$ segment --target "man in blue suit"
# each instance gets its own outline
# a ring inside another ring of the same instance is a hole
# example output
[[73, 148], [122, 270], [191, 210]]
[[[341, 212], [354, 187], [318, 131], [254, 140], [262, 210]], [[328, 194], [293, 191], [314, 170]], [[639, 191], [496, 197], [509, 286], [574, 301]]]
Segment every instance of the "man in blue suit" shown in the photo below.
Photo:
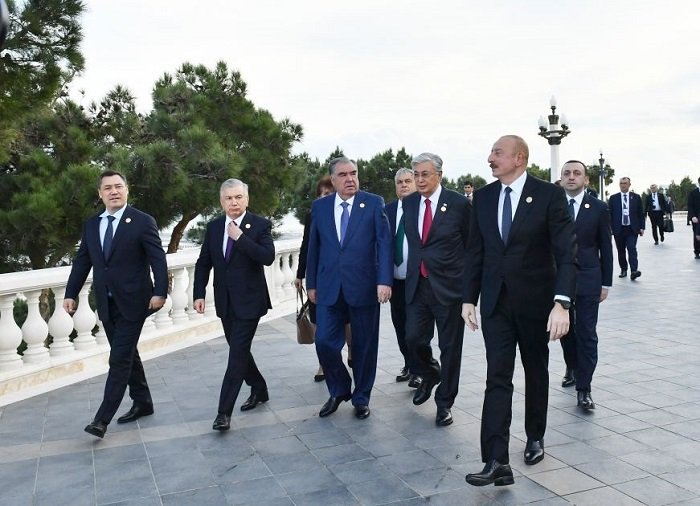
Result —
[[[320, 410], [319, 416], [324, 417], [334, 413], [342, 402], [352, 399], [357, 419], [366, 419], [370, 414], [369, 401], [376, 374], [380, 304], [390, 300], [393, 279], [391, 235], [382, 197], [359, 190], [358, 170], [355, 162], [345, 157], [338, 157], [330, 161], [329, 172], [336, 192], [315, 201], [312, 206], [312, 220], [307, 263], [307, 286], [309, 299], [317, 305], [317, 326], [315, 343], [319, 360], [325, 373], [330, 397]], [[351, 391], [352, 381], [342, 361], [341, 350], [345, 342], [345, 323], [349, 317], [352, 334], [352, 365], [355, 388]]]
[[574, 308], [575, 318], [571, 318], [572, 324], [568, 333], [561, 341], [568, 372], [572, 370], [577, 392], [577, 403], [579, 407], [588, 410], [596, 408], [591, 396], [591, 381], [597, 362], [597, 350], [598, 338], [596, 329], [598, 318], [599, 304], [607, 298], [609, 289], [612, 285], [613, 261], [609, 214], [606, 204], [588, 194], [584, 189], [588, 179], [586, 165], [579, 161], [572, 160], [565, 163], [561, 172], [561, 181], [567, 195], [568, 207], [576, 228], [577, 255], [578, 265]]
[[251, 386], [251, 394], [241, 406], [241, 411], [250, 410], [269, 399], [267, 385], [253, 358], [251, 347], [260, 318], [272, 308], [263, 267], [273, 263], [275, 256], [274, 242], [271, 233], [271, 221], [247, 211], [249, 199], [248, 185], [237, 179], [228, 179], [221, 184], [220, 201], [225, 214], [208, 224], [198, 259], [195, 266], [193, 293], [193, 307], [199, 314], [205, 311], [205, 294], [211, 269], [214, 268], [214, 291], [216, 312], [222, 323], [226, 340], [230, 347], [227, 367], [222, 384], [217, 415], [213, 424], [213, 430], [225, 431], [230, 429], [230, 420], [235, 402], [244, 381]]
[[[85, 427], [85, 431], [100, 438], [104, 437], [108, 425], [117, 411], [128, 385], [133, 404], [130, 410], [118, 419], [118, 423], [131, 422], [153, 413], [153, 403], [137, 348], [138, 342], [145, 318], [162, 307], [167, 296], [168, 276], [166, 258], [155, 221], [152, 217], [127, 205], [128, 189], [126, 179], [117, 171], [103, 171], [100, 176], [97, 192], [105, 206], [105, 211], [89, 219], [85, 224], [79, 249], [74, 259], [67, 284], [63, 308], [72, 314], [76, 306], [75, 301], [91, 269], [93, 270], [93, 288], [98, 313], [110, 345], [109, 368], [102, 402], [92, 422]], [[155, 284], [151, 280], [151, 270]]]
[[609, 198], [610, 218], [612, 232], [616, 245], [618, 256], [618, 260], [621, 270], [619, 278], [627, 277], [628, 265], [631, 270], [630, 278], [634, 281], [642, 275], [638, 268], [637, 237], [643, 236], [645, 228], [645, 218], [641, 196], [629, 190], [631, 182], [629, 177], [622, 177], [619, 182], [621, 192], [613, 195]]

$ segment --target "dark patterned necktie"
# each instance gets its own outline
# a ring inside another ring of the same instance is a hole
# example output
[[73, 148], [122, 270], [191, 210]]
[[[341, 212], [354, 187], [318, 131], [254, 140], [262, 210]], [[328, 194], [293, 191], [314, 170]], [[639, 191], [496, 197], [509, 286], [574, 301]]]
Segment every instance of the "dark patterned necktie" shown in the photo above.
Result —
[[507, 186], [504, 190], [505, 195], [503, 205], [501, 221], [501, 225], [502, 239], [505, 245], [507, 242], [512, 223], [512, 206], [510, 196], [511, 190], [513, 189]]
[[115, 219], [115, 217], [110, 215], [111, 216], [107, 216], [108, 222], [103, 242], [103, 253], [105, 261], [109, 260], [111, 253], [111, 246], [113, 238], [113, 222]]

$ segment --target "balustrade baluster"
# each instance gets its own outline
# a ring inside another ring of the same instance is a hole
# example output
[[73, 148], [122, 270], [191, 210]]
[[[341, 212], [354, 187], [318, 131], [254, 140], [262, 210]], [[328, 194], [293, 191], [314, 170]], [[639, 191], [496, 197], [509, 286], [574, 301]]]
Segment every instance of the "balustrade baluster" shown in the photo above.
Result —
[[22, 367], [23, 363], [21, 357], [17, 352], [17, 349], [20, 345], [22, 341], [22, 331], [16, 323], [14, 319], [13, 310], [16, 294], [4, 295], [0, 297], [0, 371], [12, 370]]
[[73, 325], [77, 332], [77, 335], [73, 342], [75, 346], [76, 350], [86, 350], [96, 347], [97, 343], [91, 331], [94, 327], [97, 320], [94, 313], [89, 304], [89, 294], [91, 283], [86, 282], [81, 290], [79, 294], [79, 302], [78, 307], [73, 316]]
[[25, 292], [28, 310], [27, 317], [21, 329], [22, 331], [23, 339], [27, 345], [23, 355], [23, 361], [26, 363], [40, 363], [49, 360], [48, 348], [44, 345], [48, 334], [48, 325], [41, 315], [39, 308], [39, 300], [42, 290], [32, 290]]
[[75, 351], [75, 347], [70, 340], [70, 335], [73, 330], [73, 321], [69, 314], [63, 309], [63, 303], [65, 296], [65, 287], [53, 287], [53, 291], [55, 296], [55, 308], [48, 322], [48, 330], [52, 337], [52, 341], [49, 350], [51, 356], [61, 356], [69, 354]]

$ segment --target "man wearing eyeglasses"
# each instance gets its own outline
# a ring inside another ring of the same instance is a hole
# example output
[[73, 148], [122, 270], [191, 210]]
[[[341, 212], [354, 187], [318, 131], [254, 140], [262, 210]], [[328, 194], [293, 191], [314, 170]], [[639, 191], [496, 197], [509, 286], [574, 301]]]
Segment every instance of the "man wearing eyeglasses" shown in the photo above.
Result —
[[[465, 324], [461, 317], [462, 287], [471, 205], [466, 197], [441, 185], [443, 161], [437, 154], [422, 153], [411, 160], [418, 191], [404, 198], [405, 233], [408, 244], [408, 261], [405, 286], [407, 309], [407, 341], [416, 365], [416, 372], [424, 379], [414, 394], [413, 403], [418, 406], [431, 398], [433, 389], [436, 385], [435, 400], [437, 408], [436, 423], [439, 427], [453, 424], [451, 409], [458, 391], [463, 337]], [[433, 358], [431, 344], [433, 329], [437, 323], [440, 362]]]

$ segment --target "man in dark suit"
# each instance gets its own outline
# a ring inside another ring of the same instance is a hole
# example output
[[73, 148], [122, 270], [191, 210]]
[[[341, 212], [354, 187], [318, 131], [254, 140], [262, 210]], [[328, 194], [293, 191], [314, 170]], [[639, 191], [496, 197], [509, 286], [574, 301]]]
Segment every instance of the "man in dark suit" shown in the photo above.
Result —
[[572, 159], [564, 164], [561, 174], [561, 180], [567, 196], [569, 211], [575, 223], [578, 267], [574, 313], [569, 332], [561, 341], [567, 369], [574, 372], [578, 406], [588, 410], [596, 408], [591, 396], [591, 382], [598, 358], [597, 350], [598, 338], [596, 329], [598, 318], [599, 304], [607, 298], [609, 289], [612, 285], [613, 263], [612, 245], [608, 209], [605, 203], [587, 194], [583, 188], [588, 180], [586, 164]]
[[646, 213], [649, 217], [651, 225], [653, 238], [656, 246], [659, 244], [659, 239], [664, 243], [664, 217], [665, 213], [669, 212], [669, 207], [666, 198], [662, 192], [660, 192], [656, 184], [651, 184], [649, 192], [646, 197], [645, 204]]
[[[433, 153], [424, 153], [413, 158], [412, 165], [418, 191], [403, 200], [406, 236], [408, 243], [408, 261], [406, 283], [407, 323], [407, 342], [416, 362], [417, 372], [422, 376], [422, 383], [415, 393], [413, 403], [418, 406], [431, 398], [433, 386], [439, 385], [434, 396], [437, 408], [436, 425], [447, 426], [453, 422], [451, 408], [458, 392], [464, 327], [461, 311], [464, 268], [471, 206], [467, 198], [441, 185], [443, 160]], [[430, 341], [437, 323], [440, 363], [433, 358]]]
[[615, 240], [618, 256], [618, 260], [621, 270], [619, 278], [627, 277], [628, 265], [631, 270], [630, 278], [634, 281], [642, 275], [638, 268], [637, 237], [643, 236], [645, 228], [645, 217], [641, 197], [630, 190], [630, 177], [622, 177], [619, 182], [621, 192], [611, 196], [608, 203], [610, 212], [612, 233]]
[[[142, 328], [147, 316], [161, 308], [167, 296], [168, 278], [167, 263], [155, 220], [150, 216], [127, 205], [128, 189], [126, 179], [117, 171], [105, 171], [100, 175], [98, 194], [105, 206], [105, 211], [89, 219], [85, 224], [79, 249], [74, 260], [67, 284], [63, 308], [72, 314], [76, 306], [75, 300], [92, 268], [93, 272], [92, 284], [98, 313], [110, 345], [109, 368], [103, 400], [92, 422], [85, 427], [86, 432], [102, 438], [121, 402], [128, 385], [133, 404], [130, 410], [118, 419], [118, 423], [127, 423], [153, 413], [153, 403], [137, 347]], [[152, 270], [155, 287], [151, 280]]]
[[267, 385], [253, 358], [251, 347], [260, 318], [272, 307], [263, 268], [273, 263], [275, 256], [274, 242], [271, 233], [271, 221], [247, 211], [249, 202], [248, 185], [237, 179], [228, 179], [220, 187], [220, 201], [225, 215], [214, 220], [208, 224], [198, 259], [195, 266], [193, 294], [194, 308], [199, 314], [205, 311], [205, 294], [211, 269], [214, 269], [214, 293], [216, 312], [222, 323], [226, 340], [230, 347], [227, 367], [222, 384], [217, 415], [213, 424], [213, 429], [223, 431], [230, 429], [230, 420], [235, 402], [244, 381], [251, 386], [251, 394], [241, 406], [241, 411], [250, 410], [269, 399]]
[[485, 466], [481, 472], [467, 475], [466, 481], [474, 486], [513, 484], [513, 474], [509, 464], [509, 432], [512, 415], [513, 374], [517, 345], [519, 349], [525, 374], [525, 430], [527, 439], [523, 460], [530, 466], [544, 459], [544, 439], [547, 417], [549, 379], [548, 370], [548, 341], [560, 338], [569, 331], [569, 311], [575, 288], [576, 267], [575, 260], [576, 249], [574, 227], [568, 212], [563, 189], [526, 174], [529, 153], [527, 144], [519, 136], [509, 135], [500, 138], [493, 146], [488, 161], [496, 181], [475, 192], [471, 220], [464, 289], [463, 319], [472, 330], [478, 329], [476, 306], [479, 296], [487, 363], [486, 387], [481, 424], [481, 455]]
[[690, 192], [688, 195], [687, 211], [689, 220], [692, 225], [693, 231], [693, 242], [695, 259], [700, 259], [700, 178], [698, 178], [698, 187]]
[[[369, 402], [376, 374], [380, 304], [390, 300], [393, 277], [392, 261], [393, 255], [391, 236], [382, 198], [360, 190], [356, 163], [343, 156], [330, 161], [329, 171], [336, 192], [315, 201], [312, 206], [312, 216], [307, 265], [307, 286], [309, 299], [317, 305], [316, 350], [325, 374], [330, 397], [320, 410], [319, 416], [324, 417], [334, 413], [342, 402], [352, 399], [356, 417], [363, 420], [370, 415]], [[351, 389], [352, 381], [342, 361], [341, 350], [345, 342], [345, 324], [349, 316], [352, 338], [352, 366], [355, 389]]]
[[415, 192], [416, 188], [413, 171], [407, 168], [399, 168], [394, 176], [397, 199], [386, 205], [385, 209], [392, 233], [394, 249], [394, 277], [390, 302], [392, 323], [394, 327], [400, 352], [404, 359], [404, 365], [396, 379], [397, 383], [407, 381], [410, 388], [418, 388], [422, 380], [416, 371], [416, 365], [406, 342], [406, 308], [405, 285], [408, 256], [408, 245], [405, 234], [405, 220], [403, 213], [402, 199]]

